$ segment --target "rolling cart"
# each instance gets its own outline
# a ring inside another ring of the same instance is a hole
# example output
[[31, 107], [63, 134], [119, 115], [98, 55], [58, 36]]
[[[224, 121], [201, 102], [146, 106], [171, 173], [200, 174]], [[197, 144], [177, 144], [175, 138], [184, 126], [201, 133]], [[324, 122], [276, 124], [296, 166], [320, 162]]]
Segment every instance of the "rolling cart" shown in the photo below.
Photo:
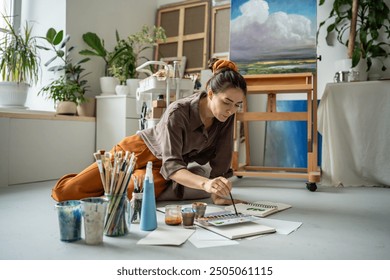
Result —
[[[140, 129], [144, 129], [156, 125], [160, 118], [154, 118], [148, 119], [147, 116], [152, 110], [152, 106], [153, 100], [164, 99], [166, 103], [166, 108], [170, 104], [172, 99], [176, 100], [189, 95], [193, 93], [194, 87], [194, 83], [191, 79], [187, 79], [179, 77], [168, 78], [172, 70], [169, 64], [163, 61], [148, 61], [136, 68], [136, 71], [146, 73], [148, 77], [140, 81], [136, 93], [137, 113], [141, 115], [140, 122]], [[161, 78], [154, 76], [152, 71], [147, 68], [152, 65], [157, 65], [165, 70], [166, 77]]]
[[[316, 183], [320, 181], [321, 176], [321, 172], [317, 162], [318, 154], [317, 117], [317, 98], [315, 80], [312, 73], [296, 73], [292, 74], [244, 75], [247, 84], [248, 94], [267, 94], [267, 107], [266, 112], [248, 112], [247, 101], [244, 102], [242, 111], [236, 113], [234, 140], [234, 146], [232, 164], [233, 174], [240, 178], [243, 176], [268, 177], [285, 178], [303, 178], [307, 179], [306, 188], [311, 191], [315, 191], [317, 187]], [[251, 165], [248, 121], [307, 121], [307, 168], [255, 166]], [[305, 93], [307, 97], [307, 112], [277, 112], [276, 107], [277, 94], [290, 94], [292, 93]], [[239, 153], [241, 138], [241, 126], [243, 126], [245, 146], [245, 162], [241, 163]]]

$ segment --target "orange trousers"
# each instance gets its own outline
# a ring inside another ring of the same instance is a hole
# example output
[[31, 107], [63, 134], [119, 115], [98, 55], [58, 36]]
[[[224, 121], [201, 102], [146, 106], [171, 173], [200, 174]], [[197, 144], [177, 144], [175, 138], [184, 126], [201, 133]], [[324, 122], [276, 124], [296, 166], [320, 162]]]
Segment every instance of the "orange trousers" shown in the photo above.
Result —
[[[104, 195], [104, 191], [97, 164], [93, 163], [88, 167], [78, 174], [68, 174], [60, 178], [52, 190], [52, 198], [57, 201], [72, 200], [76, 200], [88, 197], [95, 197]], [[160, 173], [162, 162], [153, 155], [140, 136], [136, 135], [133, 135], [125, 138], [112, 149], [111, 153], [120, 151], [127, 152], [125, 151], [133, 152], [137, 158], [133, 174], [139, 178], [145, 175], [147, 162], [150, 161], [153, 163], [153, 171], [155, 192], [155, 196], [158, 197], [164, 190], [167, 186], [167, 182]], [[134, 189], [134, 185], [133, 180], [130, 180], [127, 193], [130, 200]]]

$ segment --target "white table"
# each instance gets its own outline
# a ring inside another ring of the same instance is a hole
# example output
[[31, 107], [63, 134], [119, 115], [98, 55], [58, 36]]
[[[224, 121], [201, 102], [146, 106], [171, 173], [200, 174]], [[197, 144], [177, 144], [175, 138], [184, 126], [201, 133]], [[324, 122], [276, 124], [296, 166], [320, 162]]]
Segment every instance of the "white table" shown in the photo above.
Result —
[[318, 109], [318, 130], [322, 135], [322, 172], [321, 185], [330, 186], [337, 186], [341, 184], [345, 186], [377, 186], [390, 185], [390, 81], [368, 81], [366, 82], [336, 83], [327, 84]]

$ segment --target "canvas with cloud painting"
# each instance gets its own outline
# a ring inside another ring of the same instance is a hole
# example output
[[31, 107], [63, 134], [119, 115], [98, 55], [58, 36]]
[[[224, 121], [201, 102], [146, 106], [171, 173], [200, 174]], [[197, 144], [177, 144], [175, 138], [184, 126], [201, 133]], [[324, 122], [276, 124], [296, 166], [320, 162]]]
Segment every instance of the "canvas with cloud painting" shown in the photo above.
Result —
[[316, 71], [316, 0], [231, 0], [230, 45], [230, 59], [237, 63], [242, 74], [299, 73]]

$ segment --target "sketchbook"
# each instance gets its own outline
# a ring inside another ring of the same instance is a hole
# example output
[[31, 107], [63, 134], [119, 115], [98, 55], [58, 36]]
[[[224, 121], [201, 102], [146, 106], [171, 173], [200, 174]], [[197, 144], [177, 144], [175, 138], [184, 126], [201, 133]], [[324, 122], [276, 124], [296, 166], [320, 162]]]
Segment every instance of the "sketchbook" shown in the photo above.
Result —
[[[207, 215], [203, 218], [198, 219], [195, 223], [197, 225], [213, 232], [230, 239], [235, 239], [247, 237], [257, 235], [276, 232], [275, 228], [274, 228], [257, 223], [253, 222], [249, 216], [250, 215], [238, 215], [232, 214], [237, 217], [232, 217], [224, 211], [223, 212], [213, 213]], [[223, 222], [223, 226], [221, 226], [221, 222]]]
[[230, 239], [237, 239], [251, 236], [276, 232], [275, 228], [274, 228], [253, 222], [245, 222], [247, 223], [242, 223], [227, 225], [223, 227], [219, 227], [211, 225], [207, 226], [201, 224], [197, 224], [197, 225], [213, 232], [220, 235]]
[[[292, 207], [291, 205], [286, 204], [277, 202], [263, 201], [255, 201], [257, 202], [249, 203], [238, 203], [235, 205], [238, 213], [255, 216], [261, 217], [265, 217], [274, 213], [285, 210]], [[234, 209], [232, 205], [225, 207], [226, 208], [224, 209], [229, 211], [234, 212]]]

